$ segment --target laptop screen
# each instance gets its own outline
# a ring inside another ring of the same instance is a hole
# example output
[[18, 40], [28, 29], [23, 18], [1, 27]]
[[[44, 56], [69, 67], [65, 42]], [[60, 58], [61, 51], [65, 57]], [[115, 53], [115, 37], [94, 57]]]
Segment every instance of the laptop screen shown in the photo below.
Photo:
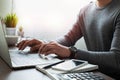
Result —
[[0, 22], [0, 56], [11, 68], [12, 66], [12, 65], [9, 52], [8, 48], [5, 37], [3, 30], [3, 27], [1, 21]]

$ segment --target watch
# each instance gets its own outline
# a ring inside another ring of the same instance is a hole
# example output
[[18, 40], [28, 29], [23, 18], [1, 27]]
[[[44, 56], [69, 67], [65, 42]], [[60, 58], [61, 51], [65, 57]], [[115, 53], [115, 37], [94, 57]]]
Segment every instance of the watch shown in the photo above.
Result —
[[69, 58], [71, 58], [71, 59], [75, 57], [75, 55], [77, 52], [77, 48], [73, 46], [69, 47], [69, 49], [71, 53]]

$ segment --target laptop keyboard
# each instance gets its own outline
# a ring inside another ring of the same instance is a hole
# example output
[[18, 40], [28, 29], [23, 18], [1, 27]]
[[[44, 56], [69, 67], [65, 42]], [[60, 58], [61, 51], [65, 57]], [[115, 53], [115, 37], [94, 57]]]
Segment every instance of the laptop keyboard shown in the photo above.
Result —
[[11, 58], [13, 62], [13, 63], [18, 64], [22, 63], [23, 65], [23, 63], [26, 64], [31, 64], [36, 63], [34, 64], [39, 63], [40, 59], [39, 60], [38, 54], [27, 54], [17, 53], [13, 53], [11, 54]]
[[[44, 64], [46, 64], [53, 63], [61, 60], [57, 59], [54, 58], [54, 61], [52, 57], [52, 59], [45, 59], [47, 58], [44, 59], [39, 56], [39, 54], [33, 53], [29, 53], [23, 52], [25, 53], [18, 51], [10, 51], [10, 56], [13, 64], [20, 65], [31, 65]], [[49, 61], [48, 62], [48, 60], [49, 60]]]

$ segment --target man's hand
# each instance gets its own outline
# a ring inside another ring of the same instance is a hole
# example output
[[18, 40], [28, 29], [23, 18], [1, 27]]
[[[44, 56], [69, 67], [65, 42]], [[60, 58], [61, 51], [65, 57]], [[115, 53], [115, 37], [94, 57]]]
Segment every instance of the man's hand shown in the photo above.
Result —
[[39, 48], [41, 45], [42, 43], [43, 45], [43, 42], [35, 39], [31, 40], [24, 40], [17, 44], [17, 46], [19, 49], [20, 50], [24, 50], [27, 46], [31, 47], [30, 50], [30, 52], [38, 52]]
[[42, 44], [39, 49], [39, 53], [42, 54], [48, 55], [49, 54], [54, 53], [60, 57], [61, 57], [65, 58], [70, 56], [71, 53], [70, 52], [69, 48], [60, 44], [56, 42], [48, 42], [50, 43]]

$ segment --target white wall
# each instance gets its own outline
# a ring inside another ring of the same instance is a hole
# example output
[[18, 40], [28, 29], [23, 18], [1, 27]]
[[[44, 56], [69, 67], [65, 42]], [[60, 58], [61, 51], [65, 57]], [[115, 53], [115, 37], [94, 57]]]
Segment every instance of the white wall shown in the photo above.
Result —
[[[14, 0], [14, 10], [17, 14], [19, 18], [19, 22], [18, 27], [22, 25], [24, 29], [25, 33], [25, 36], [32, 36], [32, 37], [41, 39], [46, 40], [50, 40], [58, 38], [58, 37], [63, 35], [68, 32], [76, 21], [77, 19], [78, 14], [80, 10], [80, 8], [87, 4], [90, 0]], [[4, 16], [11, 11], [11, 0], [0, 0], [0, 16]], [[83, 38], [77, 42], [76, 45], [78, 48], [82, 49], [86, 49], [86, 47]]]
[[12, 12], [11, 11], [11, 0], [0, 0], [0, 16], [3, 17], [8, 13]]
[[83, 36], [80, 40], [79, 39], [75, 45], [78, 49], [86, 50], [87, 49], [86, 46], [85, 42]]

